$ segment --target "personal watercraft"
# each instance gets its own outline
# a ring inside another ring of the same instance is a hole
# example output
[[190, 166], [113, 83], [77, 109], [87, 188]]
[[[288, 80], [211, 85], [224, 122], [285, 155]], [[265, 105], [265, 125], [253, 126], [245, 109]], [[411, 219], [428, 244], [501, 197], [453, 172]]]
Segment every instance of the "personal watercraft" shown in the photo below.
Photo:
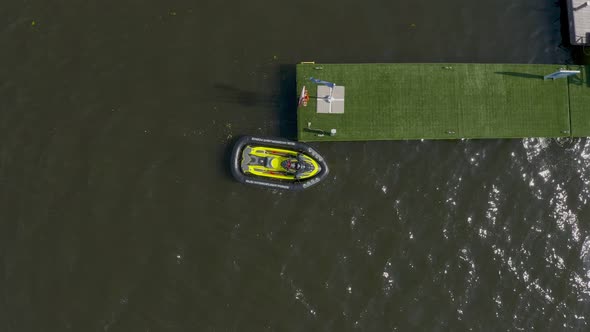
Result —
[[232, 152], [232, 173], [237, 180], [244, 183], [291, 190], [299, 190], [307, 188], [317, 183], [327, 176], [328, 168], [323, 157], [316, 151], [308, 145], [300, 142], [295, 142], [279, 138], [268, 138], [245, 136], [238, 140]]

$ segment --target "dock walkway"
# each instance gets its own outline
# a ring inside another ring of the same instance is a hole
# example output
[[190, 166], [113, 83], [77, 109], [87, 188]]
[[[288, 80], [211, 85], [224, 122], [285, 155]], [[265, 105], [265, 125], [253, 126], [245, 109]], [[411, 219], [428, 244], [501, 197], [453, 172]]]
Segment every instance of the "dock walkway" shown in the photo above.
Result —
[[590, 45], [590, 1], [586, 0], [567, 0], [568, 20], [570, 39], [571, 44], [576, 45]]
[[[543, 76], [565, 67], [560, 65], [503, 64], [305, 64], [296, 66], [298, 93], [305, 84], [309, 91], [309, 102], [298, 107], [298, 140], [303, 141], [338, 141], [428, 139], [493, 138], [553, 137], [590, 137], [590, 67], [568, 66], [569, 70], [581, 70], [581, 74], [572, 77], [544, 81]], [[317, 113], [317, 104], [325, 101], [317, 98], [317, 85], [310, 81], [311, 76], [343, 86], [346, 90], [343, 113]], [[336, 129], [336, 135], [329, 134], [332, 129]]]

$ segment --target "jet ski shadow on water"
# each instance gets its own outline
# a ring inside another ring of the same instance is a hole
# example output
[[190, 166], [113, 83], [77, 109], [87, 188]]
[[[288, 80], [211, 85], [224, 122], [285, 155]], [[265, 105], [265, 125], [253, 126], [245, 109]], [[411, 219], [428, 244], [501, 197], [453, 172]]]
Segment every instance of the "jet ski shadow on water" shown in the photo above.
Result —
[[280, 138], [271, 138], [244, 136], [237, 141], [232, 151], [231, 160], [231, 170], [234, 177], [239, 181], [243, 183], [290, 190], [301, 190], [317, 184], [327, 176], [329, 171], [325, 160], [315, 149], [304, 143], [291, 141]]

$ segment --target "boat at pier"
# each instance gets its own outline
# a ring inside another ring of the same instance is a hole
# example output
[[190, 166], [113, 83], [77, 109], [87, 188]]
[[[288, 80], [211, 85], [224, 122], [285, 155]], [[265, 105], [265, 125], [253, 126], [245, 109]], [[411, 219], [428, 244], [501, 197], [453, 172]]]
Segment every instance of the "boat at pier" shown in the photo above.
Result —
[[237, 141], [233, 149], [231, 159], [231, 170], [234, 177], [239, 181], [243, 183], [287, 190], [301, 190], [313, 186], [326, 177], [329, 171], [325, 160], [317, 151], [307, 144], [279, 138], [272, 138], [244, 136]]

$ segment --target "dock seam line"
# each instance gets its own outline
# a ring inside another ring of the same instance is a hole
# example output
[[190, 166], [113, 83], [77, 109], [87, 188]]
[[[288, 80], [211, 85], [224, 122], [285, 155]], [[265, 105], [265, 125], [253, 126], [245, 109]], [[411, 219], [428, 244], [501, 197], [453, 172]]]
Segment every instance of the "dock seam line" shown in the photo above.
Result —
[[572, 119], [571, 103], [570, 84], [570, 77], [567, 77], [567, 87], [568, 105], [568, 109], [569, 129], [569, 137], [571, 138], [575, 137], [573, 136]]

